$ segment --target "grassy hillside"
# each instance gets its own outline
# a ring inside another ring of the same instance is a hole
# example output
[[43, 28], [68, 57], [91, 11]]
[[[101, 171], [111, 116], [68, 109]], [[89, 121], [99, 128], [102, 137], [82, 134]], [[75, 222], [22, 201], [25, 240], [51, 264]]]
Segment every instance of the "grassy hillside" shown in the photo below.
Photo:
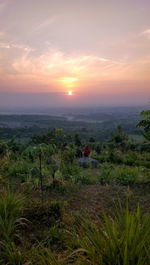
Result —
[[80, 265], [86, 264], [97, 265], [150, 265], [150, 259], [150, 187], [150, 146], [148, 142], [142, 143], [136, 143], [119, 127], [117, 131], [110, 136], [110, 140], [106, 142], [99, 142], [92, 138], [88, 144], [91, 150], [90, 157], [97, 160], [99, 164], [97, 168], [93, 168], [90, 164], [80, 167], [76, 154], [78, 149], [83, 150], [82, 139], [79, 133], [73, 138], [68, 137], [62, 129], [52, 130], [50, 133], [33, 137], [28, 143], [21, 143], [16, 140], [0, 140], [0, 187], [1, 191], [0, 210], [0, 264], [21, 265], [75, 264]]

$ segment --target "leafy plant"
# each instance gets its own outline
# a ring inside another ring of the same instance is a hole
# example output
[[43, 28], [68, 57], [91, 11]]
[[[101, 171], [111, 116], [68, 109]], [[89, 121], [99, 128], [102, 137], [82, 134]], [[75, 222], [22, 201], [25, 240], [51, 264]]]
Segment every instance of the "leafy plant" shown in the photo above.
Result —
[[141, 113], [142, 117], [143, 115], [145, 119], [141, 120], [138, 124], [137, 126], [139, 127], [143, 127], [144, 129], [144, 131], [142, 133], [145, 138], [149, 141], [150, 141], [150, 110], [146, 110], [148, 111], [142, 111]]
[[65, 202], [54, 201], [50, 203], [50, 209], [53, 215], [57, 218], [62, 219], [64, 212], [65, 204], [66, 206]]
[[61, 249], [65, 247], [66, 241], [67, 237], [66, 239], [66, 234], [64, 230], [59, 228], [55, 225], [56, 226], [51, 227], [49, 231], [46, 232], [46, 236], [45, 234], [43, 241], [42, 239], [42, 244], [43, 246], [48, 248], [50, 247], [51, 249], [54, 248], [56, 249], [57, 248]]
[[122, 166], [124, 167], [122, 167], [115, 171], [115, 178], [117, 183], [125, 185], [136, 184], [138, 181], [138, 170], [137, 168], [133, 168]]
[[100, 175], [98, 177], [98, 183], [103, 185], [107, 183], [110, 183], [112, 180], [112, 174], [113, 168], [112, 164], [106, 163], [105, 163], [101, 165], [100, 168]]

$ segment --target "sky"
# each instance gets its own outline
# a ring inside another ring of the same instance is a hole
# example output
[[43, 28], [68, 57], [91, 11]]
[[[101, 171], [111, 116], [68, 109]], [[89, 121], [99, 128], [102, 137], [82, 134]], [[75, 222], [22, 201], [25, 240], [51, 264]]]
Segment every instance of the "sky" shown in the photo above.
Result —
[[[18, 107], [45, 106], [47, 107], [68, 106], [128, 105], [147, 104], [150, 100], [150, 0], [0, 0], [0, 107]], [[72, 91], [72, 95], [68, 95], [68, 91]]]

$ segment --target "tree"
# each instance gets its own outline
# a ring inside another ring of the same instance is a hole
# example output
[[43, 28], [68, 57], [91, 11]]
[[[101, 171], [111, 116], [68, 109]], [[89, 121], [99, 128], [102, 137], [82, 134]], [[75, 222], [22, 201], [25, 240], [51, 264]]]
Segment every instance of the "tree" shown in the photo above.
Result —
[[119, 126], [117, 127], [117, 131], [116, 133], [112, 133], [111, 135], [111, 139], [109, 143], [110, 148], [117, 147], [121, 149], [122, 151], [127, 148], [129, 148], [127, 147], [131, 144], [131, 140], [128, 135], [125, 134], [121, 126]]
[[6, 142], [2, 141], [0, 141], [0, 157], [3, 158], [6, 154], [8, 150], [8, 146]]
[[74, 136], [74, 141], [76, 146], [81, 146], [81, 140], [78, 133], [77, 132]]
[[137, 126], [138, 127], [143, 127], [143, 129], [142, 133], [145, 138], [149, 141], [150, 141], [150, 110], [146, 110], [148, 111], [143, 111], [142, 110], [141, 115], [144, 116], [144, 119], [139, 122]]

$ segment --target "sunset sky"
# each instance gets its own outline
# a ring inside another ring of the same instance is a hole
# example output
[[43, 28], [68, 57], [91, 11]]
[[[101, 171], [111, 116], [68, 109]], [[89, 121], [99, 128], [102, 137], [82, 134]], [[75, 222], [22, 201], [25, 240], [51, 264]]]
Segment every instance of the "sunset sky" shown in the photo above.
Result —
[[[0, 0], [0, 106], [35, 106], [62, 106], [94, 105], [111, 104], [123, 105], [134, 104], [146, 104], [150, 99], [150, 0]], [[72, 95], [67, 95], [68, 91], [72, 91]]]

